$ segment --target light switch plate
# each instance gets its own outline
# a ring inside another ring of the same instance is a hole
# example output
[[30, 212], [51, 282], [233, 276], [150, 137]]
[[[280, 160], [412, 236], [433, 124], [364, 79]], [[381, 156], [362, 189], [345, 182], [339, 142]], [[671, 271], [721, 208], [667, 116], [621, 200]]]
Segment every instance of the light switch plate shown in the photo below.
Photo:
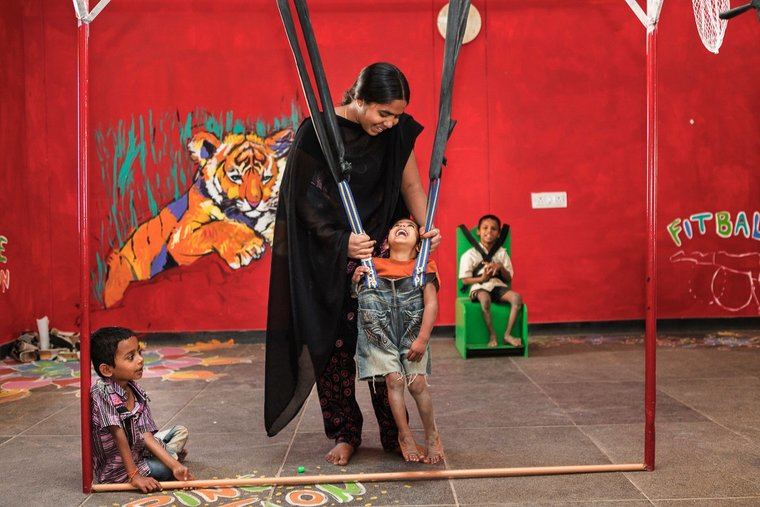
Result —
[[555, 208], [567, 208], [567, 192], [539, 192], [537, 193], [531, 193], [532, 208], [536, 209]]

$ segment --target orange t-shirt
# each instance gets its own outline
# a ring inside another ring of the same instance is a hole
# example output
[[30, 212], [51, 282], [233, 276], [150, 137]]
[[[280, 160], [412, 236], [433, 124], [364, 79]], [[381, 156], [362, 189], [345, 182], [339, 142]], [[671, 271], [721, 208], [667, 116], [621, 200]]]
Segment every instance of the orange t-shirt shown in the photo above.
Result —
[[[411, 276], [413, 275], [416, 259], [411, 259], [407, 261], [399, 261], [389, 258], [373, 258], [378, 277], [393, 279], [398, 279]], [[426, 273], [434, 273], [436, 278], [436, 285], [440, 286], [440, 279], [435, 261], [429, 259], [426, 269]]]

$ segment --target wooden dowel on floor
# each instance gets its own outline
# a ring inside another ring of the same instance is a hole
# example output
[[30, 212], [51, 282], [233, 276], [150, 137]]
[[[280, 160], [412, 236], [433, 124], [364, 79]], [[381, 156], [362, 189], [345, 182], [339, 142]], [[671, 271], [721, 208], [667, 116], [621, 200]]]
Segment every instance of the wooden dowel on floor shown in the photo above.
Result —
[[[328, 484], [354, 482], [384, 482], [453, 479], [476, 478], [491, 478], [521, 476], [616, 472], [646, 471], [646, 464], [606, 464], [600, 465], [549, 466], [539, 467], [499, 468], [397, 472], [375, 473], [360, 473], [336, 475], [321, 475], [247, 478], [160, 482], [163, 489], [191, 489], [223, 487], [268, 486], [283, 486]], [[92, 484], [92, 492], [133, 491], [137, 489], [127, 482], [117, 484]]]

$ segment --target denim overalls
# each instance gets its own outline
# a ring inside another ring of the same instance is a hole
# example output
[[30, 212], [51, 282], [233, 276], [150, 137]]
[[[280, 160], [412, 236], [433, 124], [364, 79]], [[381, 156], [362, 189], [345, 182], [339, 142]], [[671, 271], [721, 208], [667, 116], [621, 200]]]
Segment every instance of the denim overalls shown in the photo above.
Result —
[[[372, 290], [361, 283], [357, 289], [358, 305], [358, 337], [356, 359], [359, 379], [366, 380], [397, 372], [407, 376], [418, 375], [431, 375], [431, 360], [429, 346], [422, 359], [418, 362], [407, 361], [406, 356], [412, 343], [417, 337], [420, 330], [424, 306], [423, 299], [423, 288], [414, 287], [412, 277], [390, 279], [377, 277], [378, 287]], [[435, 274], [429, 272], [426, 276], [426, 284], [435, 280]]]

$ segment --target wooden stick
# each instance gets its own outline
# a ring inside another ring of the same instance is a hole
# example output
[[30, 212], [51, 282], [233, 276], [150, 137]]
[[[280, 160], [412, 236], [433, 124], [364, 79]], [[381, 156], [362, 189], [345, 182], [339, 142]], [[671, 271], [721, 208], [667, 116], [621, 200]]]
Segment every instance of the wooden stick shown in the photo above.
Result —
[[[613, 472], [646, 471], [645, 464], [606, 464], [604, 465], [586, 465], [476, 469], [442, 470], [380, 473], [360, 473], [336, 475], [321, 475], [274, 477], [268, 477], [160, 482], [162, 489], [190, 489], [224, 487], [264, 486], [282, 486], [328, 484], [354, 482], [382, 482], [476, 478], [487, 478], [521, 476]], [[130, 483], [121, 483], [117, 484], [92, 484], [92, 492], [132, 491], [136, 489]]]

